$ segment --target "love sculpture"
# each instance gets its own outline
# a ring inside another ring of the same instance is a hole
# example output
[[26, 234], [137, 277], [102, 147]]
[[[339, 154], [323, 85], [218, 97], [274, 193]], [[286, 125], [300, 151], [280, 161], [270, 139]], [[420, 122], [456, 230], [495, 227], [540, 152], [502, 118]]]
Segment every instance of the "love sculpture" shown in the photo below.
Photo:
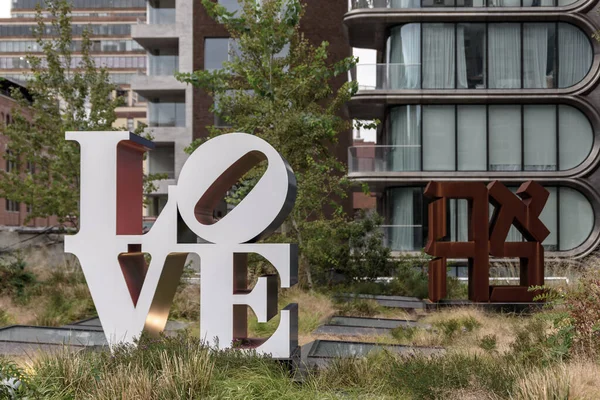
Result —
[[[277, 298], [279, 286], [276, 275], [261, 276], [253, 289], [248, 288], [247, 255], [253, 253], [263, 257], [277, 269], [282, 289], [297, 284], [297, 247], [292, 244], [255, 244], [280, 226], [293, 207], [296, 195], [296, 180], [291, 168], [278, 152], [265, 141], [255, 136], [239, 133], [222, 135], [204, 143], [189, 157], [181, 171], [177, 185], [168, 187], [168, 202], [147, 234], [142, 234], [143, 165], [144, 152], [154, 147], [153, 143], [128, 132], [67, 132], [66, 139], [79, 142], [81, 150], [81, 177], [80, 228], [78, 234], [65, 237], [65, 251], [74, 254], [79, 259], [106, 337], [111, 348], [120, 343], [131, 343], [144, 332], [155, 336], [164, 330], [172, 301], [181, 277], [188, 254], [197, 254], [201, 261], [201, 286], [200, 325], [202, 337], [209, 345], [224, 349], [239, 341], [242, 345], [277, 358], [290, 358], [297, 347], [297, 304], [290, 304], [281, 311], [279, 327], [268, 340], [257, 341], [247, 338], [247, 307], [251, 307], [260, 322], [266, 322], [278, 314]], [[265, 160], [269, 163], [266, 171], [254, 188], [231, 212], [217, 222], [213, 218], [213, 210], [238, 179], [255, 165]], [[206, 243], [178, 241], [178, 233], [186, 227]], [[143, 253], [151, 255], [151, 262], [147, 262]]]

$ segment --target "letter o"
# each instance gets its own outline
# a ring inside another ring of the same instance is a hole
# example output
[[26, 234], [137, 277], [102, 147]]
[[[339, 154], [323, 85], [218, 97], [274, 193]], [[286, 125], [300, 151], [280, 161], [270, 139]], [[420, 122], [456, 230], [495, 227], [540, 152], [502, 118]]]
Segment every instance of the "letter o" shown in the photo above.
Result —
[[[232, 133], [219, 136], [208, 141], [195, 150], [186, 162], [180, 173], [176, 190], [178, 210], [184, 222], [194, 233], [205, 240], [217, 244], [238, 244], [256, 241], [271, 233], [281, 225], [293, 207], [296, 196], [296, 179], [291, 167], [271, 145], [257, 136], [241, 133]], [[234, 209], [217, 222], [210, 224], [200, 222], [197, 217], [197, 204], [204, 202], [207, 207], [212, 207], [217, 198], [237, 181], [239, 171], [247, 167], [249, 156], [260, 153], [266, 157], [268, 164], [266, 171], [256, 185]]]

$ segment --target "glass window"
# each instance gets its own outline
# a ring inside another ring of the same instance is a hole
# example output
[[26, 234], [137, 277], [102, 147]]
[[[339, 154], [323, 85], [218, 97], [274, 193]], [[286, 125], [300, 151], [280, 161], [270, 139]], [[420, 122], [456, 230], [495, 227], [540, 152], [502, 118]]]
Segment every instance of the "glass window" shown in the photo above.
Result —
[[218, 3], [223, 6], [230, 12], [234, 12], [234, 13], [240, 10], [241, 10], [241, 6], [238, 1], [239, 0], [218, 0]]
[[554, 6], [554, 0], [522, 0], [523, 2], [522, 6], [525, 7], [550, 7]]
[[439, 171], [455, 170], [455, 162], [457, 171], [522, 171], [551, 171], [572, 169], [582, 163], [590, 154], [594, 141], [594, 133], [588, 118], [576, 108], [565, 105], [429, 105], [425, 106], [412, 105], [394, 107], [390, 111], [384, 139], [385, 145], [377, 148], [375, 156], [382, 164], [383, 171]]
[[594, 135], [592, 127], [587, 117], [580, 111], [572, 106], [560, 105], [558, 109], [559, 115], [559, 161], [561, 170], [567, 170], [575, 167], [582, 163], [591, 151], [594, 140]]
[[149, 9], [148, 20], [150, 24], [165, 25], [172, 24], [176, 24], [176, 15], [175, 0], [151, 0], [149, 3]]
[[455, 106], [436, 106], [423, 106], [423, 170], [428, 171], [450, 171], [455, 170]]
[[[392, 28], [387, 52], [388, 56], [387, 71], [385, 71], [385, 75], [389, 83], [384, 86], [393, 89], [415, 89], [421, 87], [421, 78], [420, 74], [421, 66], [421, 35], [420, 24], [407, 24], [399, 27]], [[382, 77], [377, 76], [378, 82], [382, 81]], [[377, 75], [383, 74], [383, 71], [377, 71]]]
[[205, 41], [205, 46], [204, 53], [205, 57], [204, 62], [204, 69], [207, 70], [221, 69], [224, 62], [228, 61], [229, 57], [229, 38], [206, 38]]
[[422, 7], [454, 7], [454, 0], [422, 0]]
[[157, 217], [161, 213], [163, 209], [166, 205], [168, 200], [168, 195], [158, 195], [156, 196], [149, 196], [150, 201], [148, 207], [148, 215], [152, 217]]
[[149, 169], [151, 174], [166, 174], [169, 179], [175, 179], [175, 156], [174, 143], [156, 143], [156, 148], [149, 152]]
[[457, 159], [459, 171], [483, 171], [487, 170], [487, 141], [486, 134], [487, 130], [486, 113], [486, 105], [459, 105], [457, 108], [457, 129]]
[[488, 26], [489, 44], [489, 87], [493, 89], [521, 88], [521, 25], [517, 23], [493, 23]]
[[11, 212], [19, 212], [20, 210], [20, 205], [18, 202], [6, 199], [6, 211]]
[[388, 213], [390, 225], [384, 226], [384, 231], [387, 244], [393, 251], [417, 251], [423, 249], [424, 237], [424, 212], [422, 188], [416, 187], [406, 187], [404, 188], [395, 188], [388, 190]]
[[517, 171], [521, 170], [521, 107], [517, 105], [489, 105], [489, 154], [490, 152], [489, 167], [489, 171]]
[[485, 70], [486, 72], [486, 29], [485, 24], [466, 23], [468, 24], [458, 24], [457, 29], [457, 88], [462, 88], [477, 89], [486, 87]]
[[186, 127], [185, 116], [185, 95], [183, 95], [165, 96], [159, 99], [150, 99], [148, 106], [149, 122], [149, 127]]
[[488, 0], [488, 6], [491, 7], [520, 7], [521, 5], [521, 0]]
[[397, 107], [393, 108], [390, 113], [390, 131], [389, 140], [390, 148], [386, 149], [387, 156], [386, 158], [388, 171], [417, 171], [421, 170], [421, 106], [410, 106]]
[[455, 47], [455, 24], [450, 24], [440, 23], [438, 24], [424, 24], [423, 29], [423, 88], [455, 88], [455, 56], [456, 52]]
[[179, 63], [178, 48], [165, 48], [161, 49], [153, 49], [148, 52], [149, 70], [149, 75], [156, 76], [174, 75], [179, 69]]
[[574, 249], [583, 243], [589, 237], [594, 225], [594, 213], [591, 204], [583, 194], [573, 189], [565, 187], [561, 187], [559, 191], [559, 217], [560, 225], [559, 236], [560, 238], [559, 249], [563, 251]]
[[559, 64], [559, 72], [558, 81], [560, 89], [575, 85], [587, 75], [591, 66], [593, 54], [589, 39], [585, 33], [578, 28], [570, 24], [560, 23], [558, 32]]
[[552, 105], [524, 105], [524, 169], [527, 171], [553, 171], [557, 170], [557, 133], [556, 106]]
[[553, 23], [526, 23], [523, 27], [523, 44], [524, 48], [523, 59], [524, 88], [552, 88], [556, 87], [555, 80], [555, 47], [556, 41], [555, 30], [556, 25]]

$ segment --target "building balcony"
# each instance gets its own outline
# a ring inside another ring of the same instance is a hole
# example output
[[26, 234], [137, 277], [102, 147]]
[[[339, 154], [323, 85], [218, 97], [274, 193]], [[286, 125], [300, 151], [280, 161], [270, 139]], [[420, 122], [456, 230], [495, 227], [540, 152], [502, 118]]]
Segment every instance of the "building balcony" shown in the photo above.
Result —
[[137, 41], [140, 45], [146, 49], [159, 47], [162, 48], [167, 48], [169, 47], [178, 48], [178, 37], [177, 26], [175, 23], [162, 25], [148, 24], [142, 20], [138, 20], [138, 24], [131, 27], [131, 35], [133, 40]]
[[484, 7], [497, 9], [510, 8], [532, 7], [536, 9], [543, 8], [547, 8], [551, 11], [553, 7], [564, 7], [578, 2], [578, 0], [486, 0], [389, 0], [352, 0], [351, 4], [352, 10], [379, 9], [408, 9], [431, 8], [456, 8], [460, 9], [469, 8], [480, 8]]
[[187, 84], [179, 81], [172, 75], [152, 75], [140, 74], [133, 77], [131, 81], [131, 88], [138, 93], [146, 98], [157, 97], [166, 94], [182, 93], [186, 90]]
[[348, 151], [348, 170], [350, 176], [362, 176], [380, 173], [398, 172], [419, 171], [421, 168], [421, 145], [399, 145], [393, 146], [374, 145], [370, 146], [362, 146], [350, 147]]
[[[541, 7], [501, 7], [489, 6], [485, 7], [457, 6], [449, 6], [439, 5], [418, 7], [419, 0], [400, 0], [396, 3], [389, 3], [385, 1], [370, 0], [365, 2], [358, 2], [359, 5], [344, 15], [344, 23], [348, 32], [349, 45], [353, 47], [378, 50], [382, 53], [386, 51], [387, 40], [392, 29], [399, 26], [417, 22], [430, 23], [496, 23], [509, 22], [518, 23], [522, 22], [539, 23], [550, 21], [564, 21], [580, 27], [589, 35], [593, 34], [595, 27], [576, 14], [564, 12], [577, 8], [578, 2], [562, 7], [547, 6]], [[370, 5], [379, 4], [412, 4], [418, 5], [413, 7], [376, 7]], [[444, 0], [448, 2], [453, 4], [453, 0]], [[432, 0], [420, 0], [424, 3]]]

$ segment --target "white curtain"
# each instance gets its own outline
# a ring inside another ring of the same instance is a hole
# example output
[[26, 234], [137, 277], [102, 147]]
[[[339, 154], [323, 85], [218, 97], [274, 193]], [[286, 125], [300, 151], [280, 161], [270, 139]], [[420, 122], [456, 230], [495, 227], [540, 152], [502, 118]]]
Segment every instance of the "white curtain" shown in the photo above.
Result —
[[420, 250], [422, 244], [419, 235], [422, 235], [422, 226], [420, 221], [422, 221], [422, 211], [419, 203], [415, 204], [415, 196], [422, 196], [420, 188], [406, 187], [408, 188], [396, 188], [389, 191], [390, 196], [388, 197], [391, 202], [390, 218], [392, 227], [388, 227], [389, 244], [392, 250], [399, 251], [405, 251]]
[[592, 51], [589, 38], [578, 28], [572, 25], [564, 23], [559, 23], [558, 41], [559, 67], [559, 75], [558, 82], [560, 88], [566, 88], [574, 85], [583, 79], [588, 72], [592, 62]]
[[455, 24], [433, 23], [433, 24], [423, 24], [423, 88], [430, 88], [434, 89], [443, 88], [454, 88], [455, 76]]
[[520, 24], [510, 23], [491, 23], [488, 29], [489, 37], [488, 41], [489, 45], [489, 87], [493, 89], [496, 88], [520, 88], [521, 84], [520, 78], [521, 74], [521, 47]]
[[557, 145], [556, 134], [557, 130], [556, 119], [556, 115], [557, 109], [555, 105], [524, 105], [524, 169], [527, 171], [553, 171], [557, 170]]
[[559, 105], [559, 154], [560, 170], [567, 170], [575, 167], [582, 163], [591, 151], [594, 139], [594, 135], [592, 127], [587, 117], [580, 111], [573, 107], [565, 105]]
[[552, 29], [548, 24], [538, 23], [528, 23], [524, 25], [523, 39], [524, 45], [524, 88], [548, 88], [555, 85], [549, 85], [548, 79], [546, 75], [547, 71], [548, 53], [548, 30]]
[[392, 8], [420, 8], [420, 1], [418, 0], [389, 0], [389, 7]]
[[464, 199], [452, 199], [451, 202], [450, 216], [451, 220], [451, 241], [462, 242], [468, 241], [468, 200]]
[[560, 200], [559, 220], [560, 222], [560, 239], [559, 250], [570, 250], [582, 244], [589, 236], [592, 230], [594, 223], [594, 213], [591, 205], [585, 196], [573, 189], [566, 187], [561, 187], [559, 192]]
[[428, 171], [455, 171], [455, 107], [443, 105], [429, 105], [423, 107], [423, 137], [422, 141], [423, 149], [423, 170]]
[[390, 37], [388, 67], [387, 76], [389, 77], [390, 89], [415, 89], [420, 88], [420, 64], [421, 60], [420, 47], [420, 24], [407, 24], [399, 27], [392, 28]]
[[521, 107], [517, 105], [489, 105], [489, 138], [490, 142], [489, 146], [490, 152], [489, 167], [490, 171], [517, 171], [521, 170]]
[[457, 58], [456, 62], [457, 66], [457, 88], [468, 88], [467, 75], [466, 55], [465, 34], [465, 26], [458, 23], [457, 30]]
[[457, 108], [457, 115], [458, 119], [457, 124], [458, 129], [457, 136], [457, 144], [458, 170], [463, 171], [484, 171], [487, 169], [486, 158], [487, 151], [486, 140], [487, 123], [486, 118], [486, 105], [459, 105]]
[[419, 171], [421, 168], [421, 140], [420, 133], [421, 113], [420, 106], [413, 105], [392, 108], [390, 115], [390, 128], [391, 132], [390, 143], [391, 147], [388, 150], [388, 171]]

